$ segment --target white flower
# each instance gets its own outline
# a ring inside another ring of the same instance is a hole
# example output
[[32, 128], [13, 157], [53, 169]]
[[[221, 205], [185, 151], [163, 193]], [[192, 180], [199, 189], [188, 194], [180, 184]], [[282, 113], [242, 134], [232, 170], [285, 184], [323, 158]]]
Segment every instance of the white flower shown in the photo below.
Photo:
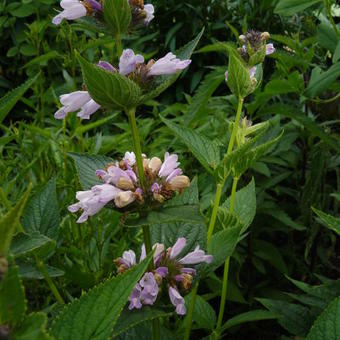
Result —
[[166, 56], [156, 61], [151, 67], [148, 73], [149, 76], [162, 75], [166, 75], [176, 73], [176, 72], [185, 68], [191, 63], [191, 60], [181, 60], [176, 57], [172, 52], [169, 52]]
[[80, 1], [76, 0], [61, 0], [60, 5], [64, 10], [57, 15], [53, 18], [52, 23], [56, 25], [59, 25], [63, 19], [72, 20], [82, 17], [86, 16], [87, 12], [86, 8]]

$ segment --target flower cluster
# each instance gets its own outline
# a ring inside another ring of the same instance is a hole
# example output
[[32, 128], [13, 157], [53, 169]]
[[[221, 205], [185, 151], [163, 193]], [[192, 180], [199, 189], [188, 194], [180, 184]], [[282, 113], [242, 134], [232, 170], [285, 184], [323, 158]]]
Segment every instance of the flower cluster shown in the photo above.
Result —
[[[212, 255], [206, 255], [204, 251], [197, 246], [194, 250], [183, 257], [179, 257], [186, 245], [186, 238], [179, 238], [174, 245], [166, 250], [163, 244], [156, 243], [154, 246], [154, 270], [145, 273], [141, 280], [137, 283], [129, 298], [129, 309], [140, 309], [144, 305], [153, 305], [156, 301], [162, 291], [167, 291], [171, 302], [175, 306], [177, 314], [182, 315], [186, 314], [185, 299], [181, 296], [180, 291], [188, 291], [192, 285], [193, 277], [196, 273], [195, 269], [187, 266], [190, 266], [205, 262], [210, 264], [212, 260]], [[129, 250], [124, 252], [122, 257], [115, 260], [118, 272], [122, 273], [136, 264], [136, 256], [133, 250]], [[146, 254], [144, 245], [143, 244], [140, 259], [140, 262], [145, 258]]]
[[[63, 19], [70, 20], [74, 20], [82, 17], [91, 16], [102, 17], [97, 15], [102, 13], [102, 8], [101, 1], [91, 0], [85, 0], [81, 1], [77, 0], [61, 0], [60, 5], [63, 9], [60, 13], [53, 18], [52, 23], [56, 25], [59, 25]], [[132, 21], [132, 25], [135, 26], [142, 23], [148, 25], [150, 21], [154, 18], [154, 9], [153, 5], [149, 4], [145, 5], [143, 0], [129, 0], [129, 4], [131, 9]]]
[[143, 163], [146, 180], [146, 187], [144, 192], [139, 181], [135, 154], [132, 152], [126, 152], [124, 158], [119, 162], [107, 165], [105, 169], [96, 170], [96, 174], [104, 183], [93, 186], [91, 190], [83, 191], [79, 191], [75, 194], [78, 202], [68, 207], [69, 211], [73, 213], [82, 210], [82, 213], [77, 222], [82, 223], [95, 214], [108, 203], [111, 202], [118, 208], [123, 208], [133, 203], [138, 204], [157, 202], [161, 203], [174, 196], [176, 192], [180, 192], [185, 188], [189, 187], [190, 181], [188, 177], [182, 174], [182, 170], [179, 168], [178, 155], [166, 152], [163, 163], [158, 157], [148, 159], [143, 154]]
[[[169, 75], [185, 68], [191, 63], [191, 60], [179, 60], [174, 54], [170, 52], [165, 56], [157, 61], [151, 60], [146, 64], [144, 64], [144, 58], [142, 55], [136, 54], [130, 49], [125, 49], [122, 53], [119, 63], [119, 70], [106, 61], [101, 61], [96, 65], [102, 68], [109, 72], [118, 72], [123, 75], [142, 85], [148, 84], [158, 75]], [[67, 94], [60, 95], [60, 101], [63, 106], [54, 115], [56, 119], [61, 119], [65, 118], [66, 114], [70, 112], [74, 112], [80, 110], [77, 115], [80, 119], [90, 119], [90, 116], [100, 108], [100, 105], [93, 100], [87, 91], [77, 91]]]

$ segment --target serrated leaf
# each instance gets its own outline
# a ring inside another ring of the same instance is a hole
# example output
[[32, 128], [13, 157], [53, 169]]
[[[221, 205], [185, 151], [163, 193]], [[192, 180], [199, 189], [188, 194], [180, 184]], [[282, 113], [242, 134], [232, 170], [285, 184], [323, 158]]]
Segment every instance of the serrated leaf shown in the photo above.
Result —
[[52, 239], [57, 239], [58, 231], [60, 220], [58, 202], [56, 192], [56, 183], [54, 177], [39, 191], [30, 198], [24, 211], [21, 221], [23, 228], [27, 234], [39, 233]]
[[119, 35], [124, 34], [128, 30], [131, 20], [131, 9], [128, 0], [104, 0], [103, 5], [103, 12], [106, 23], [110, 26], [113, 35]]
[[0, 122], [1, 124], [7, 115], [15, 105], [21, 98], [28, 89], [33, 85], [40, 75], [39, 73], [34, 76], [34, 77], [29, 79], [24, 83], [18, 87], [13, 90], [9, 92], [3, 97], [0, 100]]
[[113, 334], [114, 337], [122, 333], [123, 333], [139, 324], [149, 320], [169, 316], [174, 313], [173, 312], [160, 309], [161, 308], [147, 306], [143, 306], [140, 310], [136, 309], [132, 310], [124, 309], [114, 329]]
[[278, 14], [286, 16], [290, 16], [295, 14], [308, 8], [315, 4], [319, 3], [323, 0], [280, 0], [276, 6], [274, 12]]
[[181, 127], [162, 117], [161, 116], [161, 120], [182, 140], [192, 152], [193, 154], [204, 167], [211, 173], [212, 169], [216, 168], [220, 160], [219, 148], [217, 144], [210, 140], [206, 137], [191, 129], [186, 127]]
[[0, 256], [6, 256], [9, 249], [15, 231], [25, 207], [27, 201], [32, 188], [30, 184], [28, 189], [17, 204], [6, 214], [0, 219]]
[[11, 335], [11, 339], [16, 340], [50, 340], [54, 339], [46, 332], [46, 326], [48, 320], [46, 314], [41, 312], [36, 312], [38, 313], [33, 313], [26, 316], [24, 320], [20, 324], [19, 326], [14, 329]]
[[83, 77], [87, 89], [94, 100], [99, 104], [106, 108], [121, 110], [125, 110], [137, 106], [139, 102], [141, 94], [141, 89], [137, 84], [125, 76], [122, 75], [117, 72], [109, 72], [91, 63], [90, 63], [78, 54], [77, 57], [82, 69]]
[[323, 339], [332, 340], [336, 340], [340, 338], [340, 297], [335, 298], [317, 319], [314, 323], [307, 336], [306, 340], [318, 340]]
[[225, 260], [231, 256], [238, 242], [242, 226], [238, 225], [237, 226], [229, 227], [212, 235], [210, 242], [208, 246], [208, 250], [207, 252], [213, 256], [213, 260], [211, 264], [207, 267], [207, 271], [213, 271], [225, 262]]
[[[176, 81], [179, 76], [181, 72], [180, 71], [173, 75], [163, 76], [158, 76], [155, 83], [154, 87], [140, 98], [140, 103], [144, 103], [149, 100], [156, 97], [164, 91]], [[199, 34], [190, 42], [177, 51], [176, 52], [176, 57], [182, 60], [189, 59], [194, 51], [204, 31], [204, 27]]]
[[57, 339], [83, 340], [106, 339], [110, 337], [114, 327], [135, 285], [145, 272], [152, 257], [150, 253], [145, 260], [123, 274], [109, 279], [82, 296], [78, 299], [67, 305], [55, 320], [51, 327], [50, 333]]
[[26, 309], [26, 301], [25, 296], [24, 287], [19, 276], [19, 271], [17, 266], [12, 262], [11, 262], [7, 273], [0, 282], [0, 316], [1, 324], [15, 325], [22, 319], [25, 313]]
[[71, 156], [75, 163], [80, 184], [84, 190], [89, 190], [93, 186], [99, 184], [103, 184], [96, 175], [95, 171], [99, 169], [105, 169], [106, 165], [114, 161], [110, 158], [105, 156], [99, 155], [93, 155], [72, 153], [68, 153], [69, 156]]
[[313, 207], [312, 208], [313, 212], [316, 214], [322, 223], [323, 225], [337, 233], [339, 236], [340, 234], [340, 218], [335, 217], [331, 215], [325, 213]]
[[[253, 178], [249, 183], [249, 184], [236, 192], [233, 212], [243, 224], [243, 227], [241, 231], [241, 234], [245, 232], [252, 222], [255, 216], [256, 212], [256, 203], [255, 182]], [[229, 211], [230, 201], [230, 196], [223, 205]]]

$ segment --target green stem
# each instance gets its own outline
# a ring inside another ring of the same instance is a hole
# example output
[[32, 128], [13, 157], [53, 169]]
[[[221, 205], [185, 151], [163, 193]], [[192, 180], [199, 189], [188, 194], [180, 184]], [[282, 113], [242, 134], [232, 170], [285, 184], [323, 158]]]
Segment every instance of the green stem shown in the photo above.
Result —
[[216, 221], [217, 214], [222, 192], [223, 184], [219, 183], [218, 182], [216, 191], [214, 204], [210, 221], [207, 234], [207, 245], [209, 245], [213, 232]]
[[36, 256], [35, 257], [36, 263], [39, 270], [41, 272], [45, 279], [51, 291], [59, 304], [65, 304], [65, 303], [59, 292], [57, 288], [53, 282], [50, 276], [44, 263]]
[[232, 134], [230, 139], [227, 151], [227, 155], [231, 154], [233, 150], [234, 145], [237, 132], [239, 124], [241, 113], [242, 112], [243, 98], [241, 97], [239, 97], [238, 102], [237, 112], [233, 126]]
[[337, 26], [334, 21], [331, 11], [331, 3], [327, 0], [325, 0], [325, 5], [327, 9], [328, 18], [330, 21], [333, 27], [335, 32], [338, 36], [340, 39], [340, 32]]
[[233, 180], [231, 196], [230, 203], [229, 211], [231, 215], [233, 213], [235, 201], [237, 185], [238, 181], [238, 178], [236, 177], [234, 177]]
[[116, 37], [116, 46], [117, 54], [118, 62], [122, 53], [122, 43], [120, 34], [117, 34]]
[[189, 340], [192, 322], [193, 313], [195, 302], [196, 297], [199, 283], [199, 280], [195, 285], [192, 291], [192, 295], [186, 320], [186, 327], [185, 331], [184, 340]]
[[159, 318], [157, 318], [152, 320], [152, 340], [160, 340], [160, 322]]

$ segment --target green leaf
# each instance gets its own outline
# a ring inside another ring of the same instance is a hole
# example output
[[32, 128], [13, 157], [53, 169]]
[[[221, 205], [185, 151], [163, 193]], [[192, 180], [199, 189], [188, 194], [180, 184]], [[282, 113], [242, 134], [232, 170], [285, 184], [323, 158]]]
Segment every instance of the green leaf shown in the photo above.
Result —
[[[175, 82], [181, 73], [180, 71], [173, 75], [157, 76], [154, 87], [141, 97], [140, 103], [144, 103], [147, 101], [156, 97], [164, 91]], [[177, 57], [182, 60], [190, 58], [204, 32], [204, 27], [199, 34], [192, 41], [188, 43], [180, 49], [175, 53]]]
[[95, 173], [96, 170], [101, 169], [105, 169], [106, 165], [114, 161], [110, 158], [105, 156], [99, 155], [93, 155], [73, 153], [68, 153], [68, 155], [72, 157], [75, 163], [80, 184], [84, 190], [89, 190], [93, 186], [99, 184], [103, 184], [98, 178]]
[[[45, 278], [43, 275], [35, 265], [28, 263], [23, 262], [25, 263], [18, 262], [19, 272], [21, 278], [24, 279], [36, 279], [40, 280]], [[45, 264], [45, 266], [50, 277], [59, 277], [64, 275], [66, 273], [62, 270]]]
[[0, 100], [0, 122], [1, 124], [7, 115], [24, 94], [35, 82], [38, 78], [40, 74], [39, 73], [34, 76], [34, 77], [29, 79], [23, 84], [13, 90], [9, 92], [3, 97]]
[[330, 85], [336, 81], [340, 74], [340, 61], [330, 67], [328, 70], [323, 72], [319, 67], [315, 67], [312, 71], [312, 74], [309, 82], [304, 94], [306, 96], [309, 98], [313, 98], [322, 93], [329, 88]]
[[57, 51], [53, 50], [52, 51], [34, 58], [24, 65], [22, 68], [26, 68], [31, 66], [34, 65], [49, 61], [49, 60], [58, 58], [62, 58], [62, 57]]
[[337, 34], [334, 29], [329, 22], [325, 23], [320, 23], [317, 27], [317, 41], [319, 45], [327, 49], [333, 53], [335, 52], [339, 39]]
[[302, 336], [306, 335], [313, 321], [313, 317], [309, 309], [300, 305], [290, 303], [285, 301], [280, 300], [276, 300], [261, 298], [255, 299], [257, 300], [272, 312], [279, 315], [278, 321], [281, 326], [289, 332], [295, 335]]
[[169, 316], [174, 313], [172, 312], [166, 311], [156, 307], [144, 306], [141, 310], [136, 309], [132, 310], [124, 309], [117, 322], [113, 332], [114, 337], [122, 333], [123, 333], [139, 324], [149, 320]]
[[208, 138], [189, 128], [177, 125], [166, 119], [161, 116], [161, 120], [181, 139], [192, 152], [199, 162], [205, 167], [208, 172], [212, 172], [211, 168], [214, 169], [216, 168], [220, 160], [219, 148], [217, 144], [210, 140]]
[[[241, 232], [241, 234], [245, 232], [252, 222], [255, 216], [256, 212], [256, 203], [255, 182], [253, 178], [247, 186], [237, 191], [235, 197], [234, 208], [233, 212], [238, 218], [243, 225]], [[223, 205], [229, 211], [230, 201], [230, 196]]]
[[10, 249], [10, 253], [14, 255], [15, 256], [23, 255], [31, 252], [40, 248], [46, 244], [46, 243], [53, 242], [52, 239], [49, 238], [42, 234], [35, 232], [31, 233], [30, 235], [22, 233], [18, 234], [13, 238]]
[[129, 0], [104, 0], [103, 5], [103, 12], [105, 20], [112, 30], [113, 35], [117, 36], [126, 33], [129, 27], [131, 20], [131, 9], [129, 5]]
[[313, 212], [317, 215], [323, 225], [337, 233], [339, 236], [340, 234], [340, 218], [335, 217], [325, 213], [313, 207], [312, 208]]
[[340, 297], [335, 298], [317, 319], [314, 323], [307, 336], [306, 340], [318, 340], [323, 339], [332, 340], [336, 340], [340, 338]]
[[18, 267], [12, 262], [9, 266], [8, 272], [0, 282], [0, 320], [1, 324], [5, 324], [14, 325], [18, 323], [23, 317], [25, 313], [26, 309], [26, 303], [25, 296], [24, 287], [19, 276]]
[[23, 227], [26, 233], [30, 234], [37, 233], [44, 235], [51, 239], [57, 239], [58, 231], [60, 220], [58, 202], [56, 192], [56, 183], [54, 177], [39, 191], [30, 198], [24, 211], [21, 221]]
[[11, 241], [17, 226], [19, 223], [21, 216], [23, 212], [30, 193], [32, 188], [30, 183], [27, 190], [18, 203], [5, 215], [0, 219], [0, 256], [6, 256], [10, 247]]
[[276, 6], [274, 12], [278, 14], [286, 16], [290, 16], [295, 14], [308, 8], [315, 4], [319, 3], [323, 0], [280, 0]]
[[207, 267], [207, 271], [213, 271], [225, 262], [225, 260], [231, 256], [238, 242], [242, 226], [238, 225], [237, 226], [229, 227], [212, 235], [212, 237], [208, 246], [208, 250], [207, 252], [213, 256], [213, 260], [211, 264]]
[[50, 340], [54, 339], [46, 332], [46, 326], [48, 320], [46, 314], [41, 312], [36, 312], [38, 313], [34, 313], [27, 315], [20, 325], [14, 329], [11, 335], [11, 339], [16, 340]]
[[239, 325], [248, 322], [264, 320], [272, 319], [276, 319], [280, 316], [278, 314], [267, 310], [263, 310], [259, 309], [260, 310], [254, 310], [240, 314], [237, 315], [228, 320], [221, 328], [221, 332], [223, 332], [228, 329], [237, 325]]
[[106, 339], [110, 337], [121, 312], [129, 297], [133, 289], [146, 270], [153, 254], [151, 252], [145, 260], [123, 274], [112, 278], [97, 286], [93, 289], [65, 307], [52, 324], [50, 332], [57, 339], [69, 340]]
[[96, 102], [106, 108], [121, 110], [126, 110], [132, 107], [136, 107], [139, 102], [141, 94], [141, 89], [137, 84], [125, 76], [122, 75], [117, 72], [109, 72], [87, 61], [78, 54], [77, 57], [82, 69], [84, 81], [91, 96]]
[[251, 82], [248, 70], [244, 64], [239, 58], [234, 50], [230, 49], [229, 52], [228, 78], [227, 83], [231, 91], [237, 98], [242, 97], [240, 98], [244, 98], [252, 92]]
[[[196, 323], [196, 327], [194, 328], [202, 329], [213, 330], [216, 323], [216, 314], [214, 310], [210, 304], [200, 296], [196, 294], [194, 308], [193, 312], [192, 321]], [[189, 294], [185, 296], [185, 303], [187, 307], [187, 309], [191, 302], [192, 294]]]

